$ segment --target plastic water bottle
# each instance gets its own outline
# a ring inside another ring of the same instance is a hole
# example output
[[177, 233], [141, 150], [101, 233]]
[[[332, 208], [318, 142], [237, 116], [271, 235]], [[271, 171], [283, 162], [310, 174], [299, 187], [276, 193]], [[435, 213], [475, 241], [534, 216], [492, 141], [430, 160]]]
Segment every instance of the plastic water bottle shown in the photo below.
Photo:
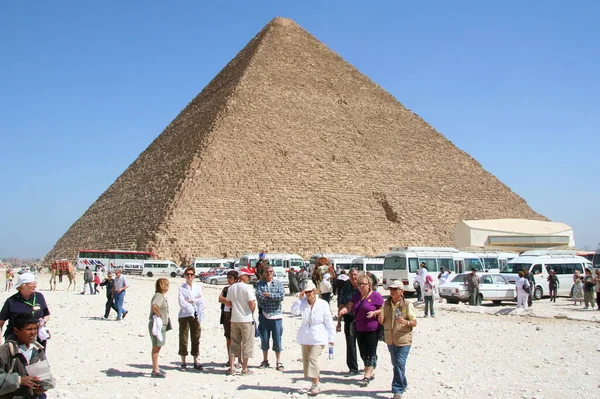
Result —
[[402, 317], [402, 311], [400, 307], [397, 307], [395, 311], [396, 325], [395, 324], [396, 330], [399, 330], [402, 326], [401, 327], [398, 323], [398, 319]]
[[334, 348], [333, 344], [329, 344], [329, 348], [328, 355], [329, 360], [333, 360], [334, 358]]

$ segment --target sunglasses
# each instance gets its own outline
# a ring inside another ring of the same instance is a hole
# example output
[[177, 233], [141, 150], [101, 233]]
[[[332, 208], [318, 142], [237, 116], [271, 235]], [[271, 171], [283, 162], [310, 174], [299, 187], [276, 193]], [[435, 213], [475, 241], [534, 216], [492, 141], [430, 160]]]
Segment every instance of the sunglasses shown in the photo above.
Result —
[[399, 288], [390, 288], [390, 291], [395, 291], [399, 290]]
[[274, 273], [274, 271], [272, 270], [268, 271], [265, 272], [267, 273]]
[[186, 276], [194, 276], [194, 274], [192, 273], [185, 273]]

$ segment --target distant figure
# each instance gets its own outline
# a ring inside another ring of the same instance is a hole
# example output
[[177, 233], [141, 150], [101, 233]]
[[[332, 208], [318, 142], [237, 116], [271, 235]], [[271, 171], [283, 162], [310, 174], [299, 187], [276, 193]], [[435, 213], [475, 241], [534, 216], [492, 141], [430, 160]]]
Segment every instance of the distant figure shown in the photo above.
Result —
[[479, 294], [479, 278], [476, 273], [478, 271], [474, 268], [472, 268], [471, 273], [466, 276], [465, 281], [467, 285], [467, 288], [470, 294], [469, 299], [469, 305], [473, 306], [477, 306], [479, 299], [478, 300]]
[[6, 275], [5, 291], [9, 291], [13, 288], [14, 270], [11, 268], [13, 267], [8, 266], [6, 270], [6, 272], [5, 277]]
[[289, 289], [290, 293], [290, 295], [294, 295], [300, 292], [298, 285], [298, 281], [296, 277], [296, 273], [293, 268], [288, 272]]
[[323, 275], [323, 278], [320, 284], [320, 297], [324, 300], [329, 304], [331, 299], [332, 293], [332, 286], [330, 281], [331, 275], [327, 273]]
[[107, 278], [102, 281], [100, 285], [106, 288], [106, 296], [107, 300], [105, 306], [105, 311], [103, 319], [108, 319], [109, 315], [111, 309], [114, 309], [117, 313], [118, 311], [114, 302], [114, 297], [113, 290], [114, 282], [112, 272], [107, 272]]
[[597, 310], [600, 311], [600, 269], [596, 269], [595, 272], [594, 280], [595, 286], [594, 290], [596, 293], [596, 298]]
[[434, 295], [435, 285], [433, 279], [430, 275], [426, 275], [425, 281], [423, 289], [423, 293], [425, 305], [425, 317], [429, 317], [429, 313], [433, 317], [435, 317], [434, 306]]
[[521, 308], [526, 311], [528, 304], [528, 297], [530, 290], [529, 282], [524, 276], [524, 271], [520, 270], [518, 274], [518, 278], [515, 283], [516, 288], [517, 292], [517, 309]]
[[549, 275], [547, 279], [549, 288], [550, 302], [556, 302], [557, 290], [560, 284], [559, 280], [555, 273], [555, 272], [552, 268], [549, 272]]
[[115, 269], [116, 278], [114, 280], [113, 291], [113, 295], [115, 303], [117, 310], [117, 322], [123, 319], [128, 315], [128, 311], [123, 308], [124, 300], [126, 291], [129, 287], [127, 278], [122, 275], [121, 269]]
[[592, 272], [590, 268], [585, 268], [585, 274], [583, 282], [584, 288], [584, 297], [585, 305], [584, 309], [587, 310], [591, 305], [592, 311], [594, 308], [594, 286], [595, 286], [593, 277]]
[[94, 276], [94, 280], [93, 278], [94, 286], [94, 294], [98, 294], [99, 293], [99, 289], [98, 288], [101, 282], [100, 280], [100, 276], [95, 271]]
[[309, 275], [307, 271], [305, 266], [301, 266], [299, 274], [298, 272], [297, 278], [300, 290], [303, 290], [305, 285], [309, 278]]
[[583, 277], [581, 277], [575, 282], [573, 290], [573, 297], [574, 305], [581, 305], [583, 304], [584, 294], [584, 290]]
[[84, 279], [83, 288], [81, 294], [84, 295], [85, 293], [86, 283], [89, 287], [90, 294], [94, 294], [93, 284], [94, 276], [93, 278], [93, 273], [87, 265], [86, 268], [84, 272]]
[[533, 301], [533, 293], [534, 295], [536, 285], [535, 278], [531, 272], [530, 274], [529, 268], [526, 267], [524, 270], [524, 276], [528, 281], [530, 287], [530, 291], [528, 297], [528, 307], [532, 307]]

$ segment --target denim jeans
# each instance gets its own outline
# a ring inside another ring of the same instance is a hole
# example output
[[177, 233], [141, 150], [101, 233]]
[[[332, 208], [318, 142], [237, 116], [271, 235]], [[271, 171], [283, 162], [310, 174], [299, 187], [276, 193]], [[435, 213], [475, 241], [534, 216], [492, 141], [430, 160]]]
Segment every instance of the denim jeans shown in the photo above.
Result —
[[435, 314], [433, 306], [434, 306], [433, 296], [424, 296], [425, 306], [425, 316], [429, 315], [430, 312], [431, 316], [434, 316]]
[[114, 295], [114, 299], [115, 305], [117, 309], [117, 319], [121, 319], [123, 314], [127, 312], [123, 307], [125, 292], [126, 291], [121, 291], [123, 292], [115, 292]]
[[393, 370], [392, 393], [396, 393], [403, 394], [407, 388], [408, 383], [406, 377], [406, 361], [411, 348], [411, 345], [405, 346], [400, 346], [388, 345], [388, 349], [390, 353]]
[[277, 353], [281, 352], [282, 348], [281, 341], [283, 330], [283, 326], [282, 319], [269, 319], [264, 316], [261, 311], [259, 315], [259, 320], [258, 329], [261, 341], [261, 351], [269, 351], [269, 338], [271, 334], [273, 341], [273, 351]]

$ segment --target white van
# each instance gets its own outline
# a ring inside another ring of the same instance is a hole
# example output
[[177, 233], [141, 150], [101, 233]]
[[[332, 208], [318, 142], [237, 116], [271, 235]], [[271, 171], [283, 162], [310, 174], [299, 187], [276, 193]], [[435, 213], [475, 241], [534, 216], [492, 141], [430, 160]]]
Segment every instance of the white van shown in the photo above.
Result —
[[569, 296], [573, 282], [573, 275], [577, 269], [583, 276], [585, 268], [591, 268], [592, 264], [589, 260], [575, 255], [575, 251], [545, 250], [533, 250], [524, 252], [519, 256], [508, 262], [500, 272], [509, 282], [514, 283], [518, 277], [518, 272], [526, 268], [532, 273], [535, 279], [535, 287], [533, 291], [533, 298], [539, 300], [545, 295], [549, 295], [548, 280], [549, 270], [554, 270], [558, 278], [559, 284], [557, 292], [557, 296]]
[[228, 269], [232, 268], [236, 260], [229, 258], [196, 258], [191, 265], [195, 268], [195, 272], [198, 277], [202, 273], [208, 272], [212, 268], [223, 268]]
[[384, 257], [359, 257], [352, 260], [352, 268], [355, 268], [364, 273], [369, 272], [376, 276], [379, 282], [381, 282], [383, 277], [383, 271]]
[[126, 262], [128, 263], [124, 263], [122, 268], [121, 269], [123, 274], [128, 275], [142, 275], [143, 269], [143, 263], [138, 263]]
[[167, 276], [176, 277], [179, 268], [177, 264], [169, 260], [145, 260], [143, 266], [142, 273], [140, 274], [150, 277], [158, 276], [162, 277]]
[[275, 271], [282, 271], [287, 277], [287, 272], [292, 268], [297, 270], [304, 266], [304, 262], [301, 256], [296, 254], [288, 253], [267, 253], [266, 258]]

